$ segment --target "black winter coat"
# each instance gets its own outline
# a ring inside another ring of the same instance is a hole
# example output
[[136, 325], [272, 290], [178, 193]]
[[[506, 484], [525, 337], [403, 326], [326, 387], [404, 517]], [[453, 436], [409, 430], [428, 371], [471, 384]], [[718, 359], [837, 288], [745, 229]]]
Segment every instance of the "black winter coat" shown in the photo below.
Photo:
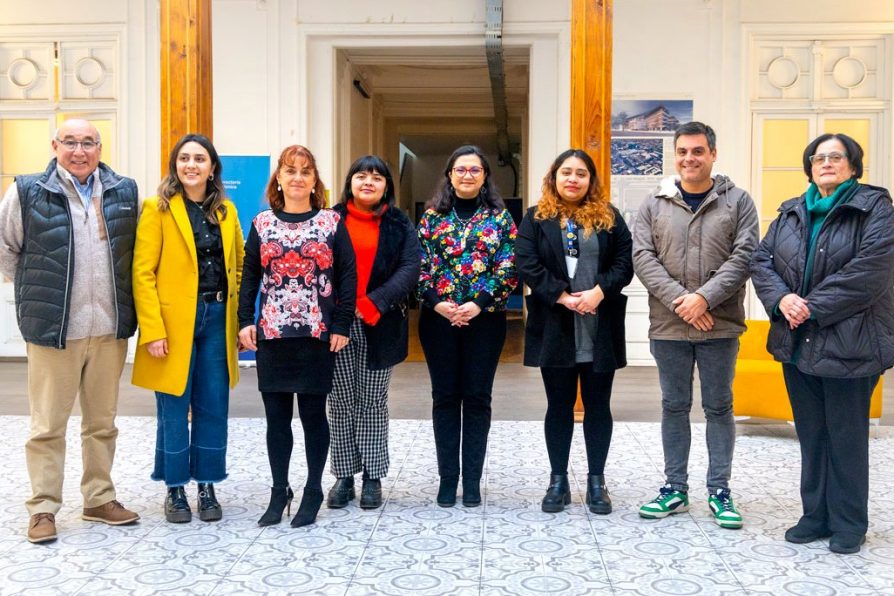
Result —
[[[363, 325], [368, 346], [367, 367], [372, 370], [385, 369], [405, 360], [408, 354], [408, 296], [415, 288], [420, 273], [421, 251], [415, 229], [409, 219], [398, 207], [392, 205], [383, 213], [380, 225], [378, 245], [366, 291], [368, 297], [375, 305], [382, 316], [375, 326]], [[347, 210], [344, 204], [337, 204], [332, 209], [347, 218]]]
[[[516, 264], [520, 278], [532, 291], [526, 296], [527, 316], [525, 335], [524, 365], [540, 367], [574, 367], [575, 363], [574, 313], [556, 302], [563, 291], [571, 293], [571, 281], [567, 274], [565, 259], [565, 245], [558, 220], [535, 220], [534, 215], [536, 207], [531, 207], [527, 212], [519, 228], [516, 243]], [[625, 323], [627, 297], [620, 291], [630, 283], [633, 275], [631, 234], [620, 213], [612, 205], [615, 215], [615, 224], [611, 231], [598, 231], [599, 259], [597, 282], [606, 296], [598, 308], [598, 320], [593, 367], [596, 372], [609, 372], [626, 366]]]
[[766, 349], [780, 362], [791, 363], [796, 351], [795, 341], [799, 342], [796, 365], [803, 373], [824, 377], [855, 378], [878, 374], [894, 365], [894, 207], [887, 189], [860, 184], [851, 200], [834, 208], [827, 216], [817, 236], [813, 269], [804, 294], [812, 317], [792, 332], [785, 318], [775, 312], [778, 302], [789, 293], [801, 294], [809, 234], [805, 195], [785, 202], [779, 207], [779, 214], [753, 255], [751, 263], [752, 281], [759, 297], [772, 321]]

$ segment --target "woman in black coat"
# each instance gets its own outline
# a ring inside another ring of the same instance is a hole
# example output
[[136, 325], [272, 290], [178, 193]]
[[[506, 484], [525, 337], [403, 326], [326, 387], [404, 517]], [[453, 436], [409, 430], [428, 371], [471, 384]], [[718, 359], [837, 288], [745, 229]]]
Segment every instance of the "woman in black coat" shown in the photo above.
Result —
[[355, 318], [350, 331], [350, 343], [336, 357], [334, 383], [328, 399], [332, 438], [330, 466], [337, 480], [329, 492], [327, 502], [328, 508], [343, 508], [355, 497], [354, 475], [363, 472], [360, 508], [375, 509], [382, 504], [381, 478], [387, 475], [389, 464], [388, 441], [388, 390], [394, 366], [405, 359], [408, 353], [407, 299], [417, 282], [420, 269], [420, 249], [415, 230], [409, 219], [395, 204], [395, 188], [390, 168], [379, 156], [367, 155], [355, 161], [347, 173], [340, 203], [333, 208], [344, 219], [356, 256], [358, 280]]
[[626, 297], [621, 292], [633, 277], [631, 236], [623, 219], [602, 191], [592, 159], [583, 150], [569, 149], [558, 156], [544, 178], [541, 197], [537, 205], [529, 209], [520, 225], [516, 247], [516, 258], [520, 278], [532, 291], [526, 298], [528, 314], [526, 323], [524, 365], [541, 367], [548, 404], [545, 420], [545, 434], [551, 469], [550, 485], [540, 507], [547, 512], [560, 512], [571, 501], [567, 469], [574, 424], [574, 407], [579, 382], [585, 411], [583, 427], [588, 459], [587, 505], [593, 513], [608, 514], [613, 507], [605, 485], [604, 468], [613, 428], [610, 400], [614, 371], [626, 366], [625, 335]]

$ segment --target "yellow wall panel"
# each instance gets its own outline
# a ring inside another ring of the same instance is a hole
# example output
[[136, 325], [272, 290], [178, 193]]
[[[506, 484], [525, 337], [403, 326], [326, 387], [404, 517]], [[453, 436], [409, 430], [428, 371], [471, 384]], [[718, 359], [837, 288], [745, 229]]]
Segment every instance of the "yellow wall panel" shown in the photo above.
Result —
[[5, 119], [0, 122], [0, 138], [2, 138], [2, 149], [0, 153], [0, 173], [7, 175], [15, 175], [39, 172], [44, 170], [51, 155], [49, 123], [47, 119]]
[[762, 177], [762, 193], [760, 203], [761, 207], [760, 214], [761, 219], [772, 219], [776, 217], [776, 213], [780, 204], [785, 201], [796, 196], [800, 196], [806, 189], [808, 185], [804, 171], [764, 171]]
[[789, 120], [773, 119], [766, 119], [763, 123], [763, 153], [761, 162], [763, 167], [801, 167], [803, 151], [808, 142], [809, 126], [809, 121], [805, 119], [793, 119]]
[[863, 162], [864, 168], [869, 165], [870, 149], [870, 131], [871, 123], [869, 119], [826, 119], [823, 123], [824, 132], [833, 133], [842, 133], [851, 137], [860, 144], [864, 152]]

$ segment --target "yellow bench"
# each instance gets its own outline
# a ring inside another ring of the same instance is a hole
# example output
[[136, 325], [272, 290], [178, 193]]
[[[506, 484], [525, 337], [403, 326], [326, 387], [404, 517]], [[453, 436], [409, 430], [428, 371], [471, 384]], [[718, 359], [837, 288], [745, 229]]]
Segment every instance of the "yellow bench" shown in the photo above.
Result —
[[[736, 364], [735, 377], [733, 383], [733, 410], [735, 416], [746, 417], [755, 417], [793, 421], [793, 415], [783, 376], [781, 363], [775, 361], [765, 348], [770, 325], [768, 320], [747, 320], [747, 331], [740, 337], [740, 348]], [[880, 419], [882, 412], [882, 392], [883, 380], [880, 379], [872, 395], [870, 409], [870, 419]]]

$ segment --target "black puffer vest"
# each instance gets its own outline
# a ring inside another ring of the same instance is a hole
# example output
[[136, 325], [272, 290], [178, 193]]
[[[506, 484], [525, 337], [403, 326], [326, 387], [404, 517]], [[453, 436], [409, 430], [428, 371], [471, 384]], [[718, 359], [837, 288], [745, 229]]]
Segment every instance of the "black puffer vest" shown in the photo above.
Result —
[[[69, 317], [70, 292], [73, 276], [74, 247], [69, 200], [61, 186], [57, 174], [57, 161], [53, 159], [44, 173], [15, 177], [21, 206], [24, 240], [15, 280], [15, 298], [18, 324], [25, 342], [63, 349]], [[131, 268], [138, 216], [138, 192], [135, 180], [119, 176], [101, 162], [97, 170], [102, 187], [102, 206], [111, 253], [117, 317], [116, 338], [123, 339], [133, 335], [137, 326], [131, 284]]]

